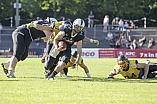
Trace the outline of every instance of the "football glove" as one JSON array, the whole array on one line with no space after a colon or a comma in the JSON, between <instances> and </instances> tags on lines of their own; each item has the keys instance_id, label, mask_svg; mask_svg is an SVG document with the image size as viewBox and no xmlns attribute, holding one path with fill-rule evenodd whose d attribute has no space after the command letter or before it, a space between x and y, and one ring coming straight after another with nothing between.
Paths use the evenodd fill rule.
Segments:
<instances>
[{"instance_id":1,"label":"football glove","mask_svg":"<svg viewBox=\"0 0 157 104\"><path fill-rule=\"evenodd\" d=\"M38 26L37 25L36 22L32 22L28 24L27 25L27 29L34 27Z\"/></svg>"},{"instance_id":2,"label":"football glove","mask_svg":"<svg viewBox=\"0 0 157 104\"><path fill-rule=\"evenodd\" d=\"M92 40L92 43L96 44L97 47L99 45L99 41L97 40Z\"/></svg>"},{"instance_id":3,"label":"football glove","mask_svg":"<svg viewBox=\"0 0 157 104\"><path fill-rule=\"evenodd\" d=\"M142 78L143 79L147 79L147 75L143 75Z\"/></svg>"}]
</instances>

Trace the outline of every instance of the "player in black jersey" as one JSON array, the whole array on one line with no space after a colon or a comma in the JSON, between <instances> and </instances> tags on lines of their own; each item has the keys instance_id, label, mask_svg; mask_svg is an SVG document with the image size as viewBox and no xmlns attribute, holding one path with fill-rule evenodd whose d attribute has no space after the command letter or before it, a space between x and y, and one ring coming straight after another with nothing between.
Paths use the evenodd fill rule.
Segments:
<instances>
[{"instance_id":1,"label":"player in black jersey","mask_svg":"<svg viewBox=\"0 0 157 104\"><path fill-rule=\"evenodd\" d=\"M42 62L43 64L46 60L47 61L48 58L46 58L50 56L49 52L54 49L50 49L55 47L51 47L53 46L53 41L55 37L59 32L60 31L62 31L66 28L64 27L68 27L68 25L72 26L72 23L68 21L63 21L61 22L55 22L50 26L44 26L31 22L33 23L28 26L29 27L35 27L36 29L45 30L53 30L54 32L54 33L50 38L47 43L45 55L42 57ZM46 77L53 71L57 64L59 59L58 60L58 56L55 60L54 64L51 66L51 68L49 68L49 65L46 69L49 69L44 71L46 72L44 72L44 73ZM99 41L98 40L94 40L87 37L86 36L83 40L83 42L92 43L96 44L97 47L99 45ZM47 63L46 61L46 65L47 67ZM83 30L82 33L84 34ZM49 63L50 66L51 64Z\"/></svg>"},{"instance_id":2,"label":"player in black jersey","mask_svg":"<svg viewBox=\"0 0 157 104\"><path fill-rule=\"evenodd\" d=\"M5 74L7 74L7 77L10 78L15 78L14 73L17 62L25 60L28 55L28 52L29 46L33 40L37 38L38 37L43 38L46 42L47 40L50 36L51 36L52 32L44 30L45 31L38 30L33 27L32 27L28 29L27 30L27 25L29 24L24 24L26 25L22 25L18 27L17 28L12 34L13 44L13 55L8 61L1 64L3 68ZM39 20L35 22L38 24L43 24L46 22L42 20ZM46 21L47 24L51 21ZM54 18L53 20L55 21ZM9 71L8 69L9 66Z\"/></svg>"},{"instance_id":3,"label":"player in black jersey","mask_svg":"<svg viewBox=\"0 0 157 104\"><path fill-rule=\"evenodd\" d=\"M85 36L84 37L84 32L82 30L84 29L85 25L84 21L81 19L76 19L73 23L73 25L70 23L65 24L60 26L61 30L54 39L54 44L49 54L48 59L45 64L45 70L49 70L50 68L53 64L57 58L59 58L60 64L58 64L55 68L55 69L50 75L48 78L48 80L54 80L55 75L61 70L63 70L63 69L67 63L68 63L71 56L71 46L75 43L73 42L77 42L77 52L78 52L76 61L75 62L77 67L78 65L78 63L82 53L82 40L83 40ZM63 40L67 45L67 48L59 48L57 44L59 40Z\"/></svg>"}]
</instances>

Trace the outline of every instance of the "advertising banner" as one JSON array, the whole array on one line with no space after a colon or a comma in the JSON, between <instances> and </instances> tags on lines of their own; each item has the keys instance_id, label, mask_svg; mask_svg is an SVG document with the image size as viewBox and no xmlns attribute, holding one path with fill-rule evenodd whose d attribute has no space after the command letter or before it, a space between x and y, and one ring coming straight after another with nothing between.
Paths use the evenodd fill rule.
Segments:
<instances>
[{"instance_id":1,"label":"advertising banner","mask_svg":"<svg viewBox=\"0 0 157 104\"><path fill-rule=\"evenodd\" d=\"M115 57L117 57L121 54L123 54L127 56L129 58L157 58L157 49L133 49L135 50L127 49L115 49Z\"/></svg>"},{"instance_id":2,"label":"advertising banner","mask_svg":"<svg viewBox=\"0 0 157 104\"><path fill-rule=\"evenodd\" d=\"M98 49L92 48L83 48L82 51L82 58L99 58L99 56ZM77 51L77 49L76 48L72 48L72 51Z\"/></svg>"}]
</instances>

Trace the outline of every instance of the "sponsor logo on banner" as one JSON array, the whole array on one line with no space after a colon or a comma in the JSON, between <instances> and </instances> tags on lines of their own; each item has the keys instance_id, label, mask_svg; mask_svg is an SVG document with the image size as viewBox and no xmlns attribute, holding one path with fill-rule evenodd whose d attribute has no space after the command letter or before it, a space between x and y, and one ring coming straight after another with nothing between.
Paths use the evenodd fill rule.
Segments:
<instances>
[{"instance_id":1,"label":"sponsor logo on banner","mask_svg":"<svg viewBox=\"0 0 157 104\"><path fill-rule=\"evenodd\" d=\"M102 49L100 50L99 51L99 58L114 58L114 49Z\"/></svg>"},{"instance_id":2,"label":"sponsor logo on banner","mask_svg":"<svg viewBox=\"0 0 157 104\"><path fill-rule=\"evenodd\" d=\"M129 58L157 58L157 50L155 49L137 49L133 50L129 49L115 49L116 56L115 54L116 58L117 57L121 54L125 55Z\"/></svg>"},{"instance_id":3,"label":"sponsor logo on banner","mask_svg":"<svg viewBox=\"0 0 157 104\"><path fill-rule=\"evenodd\" d=\"M82 48L82 56L80 57L85 58L99 58L98 51L98 49L94 49L92 48L88 49L86 48ZM77 51L77 49L76 48L72 48L72 51Z\"/></svg>"}]
</instances>

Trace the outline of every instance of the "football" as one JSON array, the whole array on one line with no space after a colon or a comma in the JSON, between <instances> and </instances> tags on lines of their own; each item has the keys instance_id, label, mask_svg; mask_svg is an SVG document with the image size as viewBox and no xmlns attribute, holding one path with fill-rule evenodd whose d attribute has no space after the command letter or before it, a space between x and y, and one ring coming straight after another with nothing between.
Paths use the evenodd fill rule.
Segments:
<instances>
[{"instance_id":1,"label":"football","mask_svg":"<svg viewBox=\"0 0 157 104\"><path fill-rule=\"evenodd\" d=\"M67 46L65 42L63 41L59 41L58 46L59 47L63 48L67 48Z\"/></svg>"}]
</instances>

